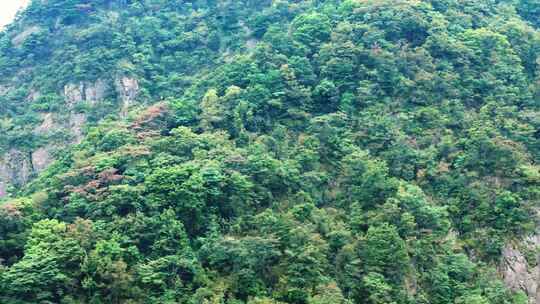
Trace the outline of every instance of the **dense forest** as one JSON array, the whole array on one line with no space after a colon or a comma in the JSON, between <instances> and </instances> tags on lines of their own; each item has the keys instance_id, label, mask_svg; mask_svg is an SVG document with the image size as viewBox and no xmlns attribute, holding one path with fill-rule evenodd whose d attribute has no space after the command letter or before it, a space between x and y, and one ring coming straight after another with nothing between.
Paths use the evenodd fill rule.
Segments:
<instances>
[{"instance_id":1,"label":"dense forest","mask_svg":"<svg viewBox=\"0 0 540 304\"><path fill-rule=\"evenodd\" d=\"M530 0L33 0L0 35L0 304L54 303L321 304L521 304L540 302L540 163L540 1Z\"/></svg>"}]
</instances>

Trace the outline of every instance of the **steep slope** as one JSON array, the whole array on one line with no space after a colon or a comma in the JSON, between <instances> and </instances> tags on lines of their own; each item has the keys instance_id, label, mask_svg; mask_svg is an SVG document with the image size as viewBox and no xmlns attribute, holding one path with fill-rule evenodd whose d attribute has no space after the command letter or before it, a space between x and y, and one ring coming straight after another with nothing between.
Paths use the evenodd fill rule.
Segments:
<instances>
[{"instance_id":1,"label":"steep slope","mask_svg":"<svg viewBox=\"0 0 540 304\"><path fill-rule=\"evenodd\" d=\"M2 117L3 179L18 187L0 208L0 301L4 303L403 303L535 303L538 299L540 148L540 34L534 1L172 1L163 0L115 1L37 1L3 34L0 62L3 72Z\"/></svg>"},{"instance_id":2,"label":"steep slope","mask_svg":"<svg viewBox=\"0 0 540 304\"><path fill-rule=\"evenodd\" d=\"M253 42L250 29L246 24L250 18L256 18L260 9L270 4L264 1L199 1L192 3L182 3L175 1L86 1L53 0L49 1L33 1L27 10L0 37L1 74L0 81L0 198L24 185L47 166L66 145L80 142L87 124L94 124L106 115L123 114L134 104L144 104L179 94L193 82L199 72L216 67L228 54L248 48Z\"/></svg>"}]
</instances>

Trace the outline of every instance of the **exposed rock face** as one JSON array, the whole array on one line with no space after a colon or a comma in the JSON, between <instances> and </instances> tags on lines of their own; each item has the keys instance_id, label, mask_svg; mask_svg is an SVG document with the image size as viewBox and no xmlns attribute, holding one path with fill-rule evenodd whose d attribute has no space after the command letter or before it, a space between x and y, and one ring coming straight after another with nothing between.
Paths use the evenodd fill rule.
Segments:
<instances>
[{"instance_id":1,"label":"exposed rock face","mask_svg":"<svg viewBox=\"0 0 540 304\"><path fill-rule=\"evenodd\" d=\"M4 181L1 180L1 177L0 179L0 198L5 197L7 194L7 186Z\"/></svg>"},{"instance_id":2,"label":"exposed rock face","mask_svg":"<svg viewBox=\"0 0 540 304\"><path fill-rule=\"evenodd\" d=\"M46 169L50 163L51 164L54 160L53 157L50 151L52 149L47 147L42 147L33 152L31 156L33 169L36 173L39 173Z\"/></svg>"},{"instance_id":3,"label":"exposed rock face","mask_svg":"<svg viewBox=\"0 0 540 304\"><path fill-rule=\"evenodd\" d=\"M85 82L81 82L77 84L71 83L64 86L64 90L63 94L65 97L66 104L70 107L72 107L78 103L84 101L90 102L92 104L104 99L107 95L109 88L106 82L102 80L98 80L92 83Z\"/></svg>"},{"instance_id":4,"label":"exposed rock face","mask_svg":"<svg viewBox=\"0 0 540 304\"><path fill-rule=\"evenodd\" d=\"M26 184L30 179L33 173L32 165L31 160L28 154L21 151L14 149L12 149L4 155L3 158L0 158L0 184L2 184L0 191L5 195L5 192L9 184L18 186Z\"/></svg>"},{"instance_id":5,"label":"exposed rock face","mask_svg":"<svg viewBox=\"0 0 540 304\"><path fill-rule=\"evenodd\" d=\"M20 187L28 183L34 174L43 171L54 160L52 156L52 147L42 147L31 153L24 152L13 148L0 158L0 198L4 197L7 193L9 185Z\"/></svg>"},{"instance_id":6,"label":"exposed rock face","mask_svg":"<svg viewBox=\"0 0 540 304\"><path fill-rule=\"evenodd\" d=\"M76 143L80 143L82 140L84 135L83 132L83 128L86 121L86 115L82 113L76 113L78 114L73 114L70 116L69 123L69 129L74 139L73 142Z\"/></svg>"},{"instance_id":7,"label":"exposed rock face","mask_svg":"<svg viewBox=\"0 0 540 304\"><path fill-rule=\"evenodd\" d=\"M32 176L43 171L54 161L53 154L56 148L52 144L45 147L41 147L34 151L24 153L15 149L11 150L3 156L0 156L0 198L6 195L9 185L18 186L24 185L30 180ZM82 125L84 121L84 114L79 114L82 118L74 114L70 121L63 123L52 113L41 113L42 123L33 130L34 134L40 136L47 136L59 129L69 129L74 132L76 139L82 137Z\"/></svg>"},{"instance_id":8,"label":"exposed rock face","mask_svg":"<svg viewBox=\"0 0 540 304\"><path fill-rule=\"evenodd\" d=\"M98 80L94 82L88 82L70 83L65 85L62 91L67 109L71 109L65 119L53 113L42 113L42 123L33 130L34 134L40 136L47 136L58 130L67 130L72 137L71 144L81 142L84 136L83 128L87 121L87 116L83 113L77 113L72 110L78 103L85 102L94 105L112 95L112 90L116 89L118 99L121 104L121 110L123 114L127 113L127 109L134 103L140 93L139 80L125 76L116 79L114 86L104 80ZM23 152L13 149L3 155L0 155L0 199L7 194L9 186L22 186L28 183L32 176L43 171L55 160L52 152L69 143L58 143L27 152ZM39 98L40 92L31 89L26 100L31 103ZM24 39L40 29L36 28L29 30L17 39ZM0 86L0 95L7 94L13 87Z\"/></svg>"},{"instance_id":9,"label":"exposed rock face","mask_svg":"<svg viewBox=\"0 0 540 304\"><path fill-rule=\"evenodd\" d=\"M104 99L106 96L109 88L105 81L101 80L97 80L95 83L87 84L84 85L84 98L91 103L94 104L99 101Z\"/></svg>"},{"instance_id":10,"label":"exposed rock face","mask_svg":"<svg viewBox=\"0 0 540 304\"><path fill-rule=\"evenodd\" d=\"M85 101L93 105L107 97L110 88L104 80L98 80L92 83L82 82L75 84L68 84L64 86L64 95L66 103L70 109L78 103ZM86 121L86 115L82 113L71 113L66 127L67 127L74 138L74 143L80 143L83 137L83 127Z\"/></svg>"},{"instance_id":11,"label":"exposed rock face","mask_svg":"<svg viewBox=\"0 0 540 304\"><path fill-rule=\"evenodd\" d=\"M37 135L43 135L47 134L52 130L57 127L54 121L52 113L45 113L43 114L42 115L42 122L39 126L35 128L33 132Z\"/></svg>"},{"instance_id":12,"label":"exposed rock face","mask_svg":"<svg viewBox=\"0 0 540 304\"><path fill-rule=\"evenodd\" d=\"M135 101L138 95L140 90L138 80L133 78L128 77L124 77L126 76L116 79L116 89L119 97L122 102L122 112L124 115L131 104Z\"/></svg>"},{"instance_id":13,"label":"exposed rock face","mask_svg":"<svg viewBox=\"0 0 540 304\"><path fill-rule=\"evenodd\" d=\"M37 26L33 26L26 28L26 29L17 35L12 39L12 44L18 47L19 46L30 36L33 34L40 32L41 28Z\"/></svg>"},{"instance_id":14,"label":"exposed rock face","mask_svg":"<svg viewBox=\"0 0 540 304\"><path fill-rule=\"evenodd\" d=\"M53 144L26 153L13 149L3 155L0 155L0 198L5 196L10 185L18 187L27 184L30 180L32 176L43 171L54 161L53 152L56 148L69 144L67 143L57 143L58 147ZM66 130L72 135L72 141L69 143L78 143L82 141L84 135L83 130L86 120L86 114L71 112L66 120L56 116L54 113L42 113L42 122L33 131L34 134L40 136L46 136L51 134L58 130ZM71 109L77 104L84 101L94 104L107 97L110 91L110 87L103 79L92 83L84 82L68 84L64 86L63 94L67 108ZM37 91L31 90L27 98L29 102L35 101L41 94ZM11 88L2 86L0 89L0 95L8 92Z\"/></svg>"},{"instance_id":15,"label":"exposed rock face","mask_svg":"<svg viewBox=\"0 0 540 304\"><path fill-rule=\"evenodd\" d=\"M53 113L43 113L42 116L42 123L33 130L34 134L39 135L47 135L52 133L57 130L62 129L68 130L71 135L73 139L70 143L80 143L83 137L83 128L86 121L86 114L82 113L71 113L68 118L61 122L59 118L55 117Z\"/></svg>"},{"instance_id":16,"label":"exposed rock face","mask_svg":"<svg viewBox=\"0 0 540 304\"><path fill-rule=\"evenodd\" d=\"M72 107L83 100L84 86L83 82L78 84L68 84L64 86L64 93L66 104L71 107Z\"/></svg>"},{"instance_id":17,"label":"exposed rock face","mask_svg":"<svg viewBox=\"0 0 540 304\"><path fill-rule=\"evenodd\" d=\"M520 290L526 293L529 300L529 304L540 304L540 226L535 235L529 237L520 244L508 244L503 250L503 254L501 270L506 285L513 290Z\"/></svg>"}]
</instances>

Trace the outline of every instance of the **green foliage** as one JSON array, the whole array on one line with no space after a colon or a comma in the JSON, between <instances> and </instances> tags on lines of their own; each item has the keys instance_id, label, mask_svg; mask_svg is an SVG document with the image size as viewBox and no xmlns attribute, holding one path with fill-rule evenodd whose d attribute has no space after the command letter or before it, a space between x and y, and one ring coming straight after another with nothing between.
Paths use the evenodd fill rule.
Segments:
<instances>
[{"instance_id":1,"label":"green foliage","mask_svg":"<svg viewBox=\"0 0 540 304\"><path fill-rule=\"evenodd\" d=\"M292 23L293 37L294 40L306 46L313 52L323 43L329 40L331 31L331 23L327 16L317 13L301 14L295 18Z\"/></svg>"},{"instance_id":2,"label":"green foliage","mask_svg":"<svg viewBox=\"0 0 540 304\"><path fill-rule=\"evenodd\" d=\"M364 242L360 242L359 247L359 257L363 262L366 273L379 273L388 278L390 281L400 282L407 272L409 264L409 258L406 251L405 243L399 236L395 227L385 224L378 226L373 226L368 229Z\"/></svg>"},{"instance_id":3,"label":"green foliage","mask_svg":"<svg viewBox=\"0 0 540 304\"><path fill-rule=\"evenodd\" d=\"M25 187L20 176L14 197L0 206L0 303L167 303L266 304L435 303L524 304L524 293L509 291L494 272L503 246L532 234L536 230L540 180L538 158L540 56L537 5L532 1L270 1L224 1L120 0L106 1L52 0L34 2L0 36L0 153L0 176L19 174L5 163L31 166L32 152L41 147L65 147L69 141L61 129L76 127L81 143L59 151L58 160ZM138 80L139 95L130 109L117 87L123 76ZM99 101L91 99L98 83L110 84ZM83 101L68 97L70 88L82 88Z\"/></svg>"}]
</instances>

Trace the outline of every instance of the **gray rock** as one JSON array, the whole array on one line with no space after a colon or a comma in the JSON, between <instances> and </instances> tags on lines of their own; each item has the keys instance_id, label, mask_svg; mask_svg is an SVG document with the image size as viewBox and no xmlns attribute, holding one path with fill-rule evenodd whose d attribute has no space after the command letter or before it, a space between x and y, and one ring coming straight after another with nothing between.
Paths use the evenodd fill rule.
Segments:
<instances>
[{"instance_id":1,"label":"gray rock","mask_svg":"<svg viewBox=\"0 0 540 304\"><path fill-rule=\"evenodd\" d=\"M52 149L49 147L42 147L33 152L31 156L32 160L32 164L33 170L37 173L39 173L46 169L54 160L54 159L50 151Z\"/></svg>"},{"instance_id":2,"label":"gray rock","mask_svg":"<svg viewBox=\"0 0 540 304\"><path fill-rule=\"evenodd\" d=\"M53 118L53 114L51 113L41 113L42 123L33 130L34 134L39 135L45 135L50 133L55 129L59 128L59 127L55 122Z\"/></svg>"},{"instance_id":3,"label":"gray rock","mask_svg":"<svg viewBox=\"0 0 540 304\"><path fill-rule=\"evenodd\" d=\"M540 226L538 233L527 238L519 244L509 244L503 249L502 256L502 262L500 268L505 284L511 289L515 291L521 291L525 292L529 300L529 304L540 304L540 245ZM536 257L536 261L527 261L526 254L521 250L526 250L532 253Z\"/></svg>"},{"instance_id":4,"label":"gray rock","mask_svg":"<svg viewBox=\"0 0 540 304\"><path fill-rule=\"evenodd\" d=\"M82 113L73 113L70 115L69 122L69 129L74 139L72 142L76 144L81 142L84 136L83 131L84 124L86 123L86 115Z\"/></svg>"},{"instance_id":5,"label":"gray rock","mask_svg":"<svg viewBox=\"0 0 540 304\"><path fill-rule=\"evenodd\" d=\"M7 194L7 186L4 182L0 180L0 198L2 198L6 196ZM0 178L1 180L1 176Z\"/></svg>"},{"instance_id":6,"label":"gray rock","mask_svg":"<svg viewBox=\"0 0 540 304\"><path fill-rule=\"evenodd\" d=\"M81 82L77 84L71 83L64 86L64 91L63 93L67 106L72 107L78 103L84 101L94 104L104 99L107 95L109 87L105 81L101 80L96 80L98 81L92 83L86 82Z\"/></svg>"},{"instance_id":7,"label":"gray rock","mask_svg":"<svg viewBox=\"0 0 540 304\"><path fill-rule=\"evenodd\" d=\"M41 114L42 123L34 128L33 133L39 136L47 136L52 134L56 131L63 130L71 136L72 141L51 143L46 147L40 148L32 152L24 153L17 150L11 150L3 155L0 154L0 198L7 195L7 189L11 186L20 187L28 183L32 176L45 170L54 160L53 152L67 145L80 143L84 136L84 126L87 120L86 114L72 111L77 104L84 102L94 105L111 95L113 87L104 80L100 79L94 82L87 82L69 83L64 86L62 94L69 113L65 116L52 113L45 113ZM139 92L139 85L137 80L129 77L122 77L117 80L117 87L119 100L122 104L122 111L130 105L136 98ZM26 102L35 102L40 96L40 92L32 89L26 98ZM0 96L8 93L13 87L0 84ZM31 35L30 30L24 35ZM19 39L24 39L23 35Z\"/></svg>"},{"instance_id":8,"label":"gray rock","mask_svg":"<svg viewBox=\"0 0 540 304\"><path fill-rule=\"evenodd\" d=\"M138 96L140 91L139 84L137 79L124 76L116 80L116 87L117 93L122 103L122 113L124 116L127 112L127 109L132 105Z\"/></svg>"},{"instance_id":9,"label":"gray rock","mask_svg":"<svg viewBox=\"0 0 540 304\"><path fill-rule=\"evenodd\" d=\"M21 46L24 41L30 36L35 33L41 32L41 28L37 26L30 26L15 36L12 40L12 44L17 47Z\"/></svg>"},{"instance_id":10,"label":"gray rock","mask_svg":"<svg viewBox=\"0 0 540 304\"><path fill-rule=\"evenodd\" d=\"M108 86L105 81L101 80L98 80L94 83L85 83L84 86L84 99L92 104L94 104L102 100L106 97L108 89Z\"/></svg>"},{"instance_id":11,"label":"gray rock","mask_svg":"<svg viewBox=\"0 0 540 304\"><path fill-rule=\"evenodd\" d=\"M84 89L84 85L82 82L78 84L68 84L64 86L64 91L63 93L65 98L66 104L70 107L72 107L83 100Z\"/></svg>"},{"instance_id":12,"label":"gray rock","mask_svg":"<svg viewBox=\"0 0 540 304\"><path fill-rule=\"evenodd\" d=\"M30 157L28 153L23 152L16 149L12 149L6 153L0 161L0 183L4 183L4 192L8 184L19 186L26 184L30 179L33 173L32 165Z\"/></svg>"}]
</instances>

